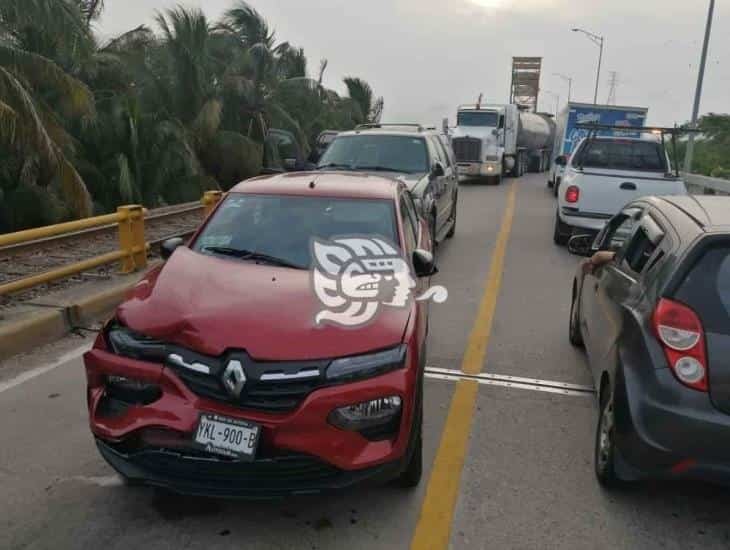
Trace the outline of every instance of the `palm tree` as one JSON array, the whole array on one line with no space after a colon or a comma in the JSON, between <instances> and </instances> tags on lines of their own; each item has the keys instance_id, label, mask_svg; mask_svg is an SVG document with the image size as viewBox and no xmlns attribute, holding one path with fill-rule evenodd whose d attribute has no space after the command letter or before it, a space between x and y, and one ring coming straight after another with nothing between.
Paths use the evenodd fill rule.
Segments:
<instances>
[{"instance_id":1,"label":"palm tree","mask_svg":"<svg viewBox=\"0 0 730 550\"><path fill-rule=\"evenodd\" d=\"M19 186L41 188L61 196L73 215L82 217L92 214L90 194L72 162L76 144L66 128L72 123L89 124L96 118L93 94L85 84L74 76L73 71L81 65L83 56L93 49L89 35L83 23L79 7L71 3L48 0L0 0L0 138L10 154L17 159L15 173L4 173L1 184L6 195L17 190Z\"/></svg>"},{"instance_id":2,"label":"palm tree","mask_svg":"<svg viewBox=\"0 0 730 550\"><path fill-rule=\"evenodd\" d=\"M360 108L363 118L365 122L379 122L382 114L384 103L382 97L375 99L373 90L367 82L359 78L348 77L343 80L349 92L349 97L357 103Z\"/></svg>"}]
</instances>

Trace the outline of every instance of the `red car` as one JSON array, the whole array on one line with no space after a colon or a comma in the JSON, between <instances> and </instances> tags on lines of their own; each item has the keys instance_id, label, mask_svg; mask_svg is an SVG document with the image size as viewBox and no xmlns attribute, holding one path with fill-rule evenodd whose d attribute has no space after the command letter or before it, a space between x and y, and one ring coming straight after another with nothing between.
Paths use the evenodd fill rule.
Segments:
<instances>
[{"instance_id":1,"label":"red car","mask_svg":"<svg viewBox=\"0 0 730 550\"><path fill-rule=\"evenodd\" d=\"M345 488L367 481L396 480L401 486L415 486L421 478L423 393L428 304L415 299L435 272L427 226L419 220L410 194L401 183L380 177L342 173L300 173L253 179L234 187L187 245L177 238L162 246L166 264L152 270L134 289L85 356L90 427L102 456L128 481L163 487L179 493L214 496L253 497L316 493ZM381 243L384 257L340 259L349 266L370 262L382 269L390 261L408 263L410 298L401 306L378 303L372 319L352 327L339 324L320 312L328 307L318 293L314 242L335 242L339 236ZM371 302L361 297L376 288L379 293L399 285L398 276L361 274L378 283L338 289L336 309L361 312ZM403 287L390 293L404 295Z\"/></svg>"}]
</instances>

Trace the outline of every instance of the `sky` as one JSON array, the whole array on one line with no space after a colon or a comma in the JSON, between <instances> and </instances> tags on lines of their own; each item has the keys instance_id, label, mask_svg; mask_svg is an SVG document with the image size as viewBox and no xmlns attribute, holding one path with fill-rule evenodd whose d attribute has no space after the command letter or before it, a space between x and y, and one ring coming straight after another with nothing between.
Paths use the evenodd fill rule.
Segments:
<instances>
[{"instance_id":1,"label":"sky","mask_svg":"<svg viewBox=\"0 0 730 550\"><path fill-rule=\"evenodd\" d=\"M438 125L447 116L453 124L457 105L472 102L483 92L486 102L508 103L512 56L543 56L540 110L552 112L567 101L568 85L553 73L561 73L573 78L573 101L593 102L599 48L582 35L571 31L576 26L606 37L598 103L608 99L610 71L617 71L616 104L648 107L650 124L671 125L690 119L709 0L249 0L276 31L277 39L305 48L311 74L315 77L321 58L329 61L324 84L344 94L343 76L363 77L385 101L384 121L415 122ZM716 8L700 112L730 113L730 2L718 1ZM154 13L177 5L200 7L214 21L236 0L106 0L105 14L97 24L98 33L109 38L143 23L152 24Z\"/></svg>"}]
</instances>

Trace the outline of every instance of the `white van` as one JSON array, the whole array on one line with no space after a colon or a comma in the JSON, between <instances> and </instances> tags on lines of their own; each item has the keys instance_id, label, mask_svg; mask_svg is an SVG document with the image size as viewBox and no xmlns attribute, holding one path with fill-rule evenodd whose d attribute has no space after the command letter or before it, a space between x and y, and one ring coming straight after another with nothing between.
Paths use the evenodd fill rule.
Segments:
<instances>
[{"instance_id":1,"label":"white van","mask_svg":"<svg viewBox=\"0 0 730 550\"><path fill-rule=\"evenodd\" d=\"M653 195L687 195L685 183L672 171L666 149L657 138L602 137L587 137L578 146L567 163L560 186L554 232L554 243L564 246L574 233L599 232L608 220L621 211L626 204L639 197Z\"/></svg>"}]
</instances>

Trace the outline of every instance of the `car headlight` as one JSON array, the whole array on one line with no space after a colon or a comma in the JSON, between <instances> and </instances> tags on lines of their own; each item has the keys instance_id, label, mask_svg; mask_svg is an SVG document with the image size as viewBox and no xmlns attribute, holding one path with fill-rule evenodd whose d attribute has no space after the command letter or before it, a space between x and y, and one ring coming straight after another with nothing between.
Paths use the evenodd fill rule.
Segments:
<instances>
[{"instance_id":1,"label":"car headlight","mask_svg":"<svg viewBox=\"0 0 730 550\"><path fill-rule=\"evenodd\" d=\"M334 360L327 369L327 379L338 381L373 377L405 366L406 345L400 345L400 346L384 351L363 355L343 358Z\"/></svg>"},{"instance_id":2,"label":"car headlight","mask_svg":"<svg viewBox=\"0 0 730 550\"><path fill-rule=\"evenodd\" d=\"M167 355L166 345L160 341L135 332L117 323L111 323L106 331L106 340L112 351L118 355L144 361L164 361Z\"/></svg>"}]
</instances>

